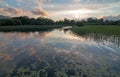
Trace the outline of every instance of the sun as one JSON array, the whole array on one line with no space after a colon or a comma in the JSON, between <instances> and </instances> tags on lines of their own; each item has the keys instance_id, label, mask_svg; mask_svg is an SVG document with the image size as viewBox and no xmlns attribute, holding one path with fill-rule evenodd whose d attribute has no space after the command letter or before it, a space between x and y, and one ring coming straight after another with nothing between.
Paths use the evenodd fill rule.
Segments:
<instances>
[{"instance_id":1,"label":"sun","mask_svg":"<svg viewBox=\"0 0 120 77\"><path fill-rule=\"evenodd\" d=\"M86 18L86 15L80 14L82 15L76 15L74 16L76 20L77 19L82 19Z\"/></svg>"},{"instance_id":2,"label":"sun","mask_svg":"<svg viewBox=\"0 0 120 77\"><path fill-rule=\"evenodd\" d=\"M84 14L91 13L91 11L86 9L80 9L76 10L72 10L71 13L80 14Z\"/></svg>"},{"instance_id":3,"label":"sun","mask_svg":"<svg viewBox=\"0 0 120 77\"><path fill-rule=\"evenodd\" d=\"M86 18L87 15L94 12L94 11L86 9L77 9L79 10L74 10L70 11L71 15L72 13L76 19L81 19Z\"/></svg>"},{"instance_id":4,"label":"sun","mask_svg":"<svg viewBox=\"0 0 120 77\"><path fill-rule=\"evenodd\" d=\"M78 19L79 19L79 15L75 15L75 18Z\"/></svg>"}]
</instances>

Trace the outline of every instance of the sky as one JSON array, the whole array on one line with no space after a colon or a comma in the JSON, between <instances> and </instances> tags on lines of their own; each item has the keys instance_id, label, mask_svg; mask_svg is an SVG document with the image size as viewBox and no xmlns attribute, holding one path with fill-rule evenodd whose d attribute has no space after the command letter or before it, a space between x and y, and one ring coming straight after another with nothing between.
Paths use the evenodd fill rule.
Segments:
<instances>
[{"instance_id":1,"label":"sky","mask_svg":"<svg viewBox=\"0 0 120 77\"><path fill-rule=\"evenodd\" d=\"M56 20L62 19L66 18L71 19L79 18L82 19L90 17L95 17L100 18L104 16L115 15L113 16L118 15L120 14L120 0L0 0L0 15L4 15L13 17L20 16L27 16L36 18L41 16L50 18Z\"/></svg>"}]
</instances>

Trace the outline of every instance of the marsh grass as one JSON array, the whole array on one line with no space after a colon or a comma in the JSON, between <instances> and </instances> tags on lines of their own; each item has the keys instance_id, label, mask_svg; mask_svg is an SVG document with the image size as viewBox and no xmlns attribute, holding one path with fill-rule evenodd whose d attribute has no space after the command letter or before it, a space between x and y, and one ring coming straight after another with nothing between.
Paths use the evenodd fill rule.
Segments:
<instances>
[{"instance_id":1,"label":"marsh grass","mask_svg":"<svg viewBox=\"0 0 120 77\"><path fill-rule=\"evenodd\" d=\"M108 26L110 25L106 26L108 25L104 26L100 25L102 26L91 26L77 27L72 29L73 32L79 34L83 35L84 34L96 33L99 34L114 35L119 35L120 37L120 26Z\"/></svg>"}]
</instances>

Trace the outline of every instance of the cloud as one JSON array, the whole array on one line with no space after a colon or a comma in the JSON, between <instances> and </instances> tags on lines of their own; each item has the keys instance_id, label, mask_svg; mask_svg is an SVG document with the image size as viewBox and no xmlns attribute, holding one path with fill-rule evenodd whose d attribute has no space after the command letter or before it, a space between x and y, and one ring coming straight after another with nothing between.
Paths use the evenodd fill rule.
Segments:
<instances>
[{"instance_id":1,"label":"cloud","mask_svg":"<svg viewBox=\"0 0 120 77\"><path fill-rule=\"evenodd\" d=\"M5 9L3 10L9 13L20 15L24 12L20 9L16 8L7 8L9 9Z\"/></svg>"},{"instance_id":2,"label":"cloud","mask_svg":"<svg viewBox=\"0 0 120 77\"><path fill-rule=\"evenodd\" d=\"M4 10L6 9L0 8L0 13L9 15L9 13Z\"/></svg>"},{"instance_id":3,"label":"cloud","mask_svg":"<svg viewBox=\"0 0 120 77\"><path fill-rule=\"evenodd\" d=\"M34 15L44 16L48 16L48 12L40 8L37 8L35 9L30 12Z\"/></svg>"},{"instance_id":4,"label":"cloud","mask_svg":"<svg viewBox=\"0 0 120 77\"><path fill-rule=\"evenodd\" d=\"M84 18L82 19L86 18L91 17L97 17L111 15L117 15L118 11L117 13L114 9L118 7L119 7L119 5L120 3L113 3L115 4L110 3L108 4L93 4L85 5L79 4L80 5L77 4L75 5L74 3L73 5L71 4L72 5L68 4L64 5L66 4L62 5L52 5L53 7L52 6L49 10L48 8L49 14L49 16L54 19L57 20L65 18L65 17L70 19L74 19L76 16L82 18L80 19ZM68 7L63 7L66 6Z\"/></svg>"},{"instance_id":5,"label":"cloud","mask_svg":"<svg viewBox=\"0 0 120 77\"><path fill-rule=\"evenodd\" d=\"M39 6L37 7L41 7L44 2L45 4L46 0L34 0L34 4L35 3Z\"/></svg>"},{"instance_id":6,"label":"cloud","mask_svg":"<svg viewBox=\"0 0 120 77\"><path fill-rule=\"evenodd\" d=\"M36 1L34 2L38 4L41 3L39 4L43 3L47 3L48 2L49 3L53 1L54 0L33 0Z\"/></svg>"},{"instance_id":7,"label":"cloud","mask_svg":"<svg viewBox=\"0 0 120 77\"><path fill-rule=\"evenodd\" d=\"M79 2L83 0L73 0L73 1L78 3Z\"/></svg>"},{"instance_id":8,"label":"cloud","mask_svg":"<svg viewBox=\"0 0 120 77\"><path fill-rule=\"evenodd\" d=\"M49 0L39 0L41 1L37 0L35 0L33 1L37 4L37 8L31 11L32 14L35 15L44 16L48 16L48 12L43 9L42 8L42 4L47 1Z\"/></svg>"},{"instance_id":9,"label":"cloud","mask_svg":"<svg viewBox=\"0 0 120 77\"><path fill-rule=\"evenodd\" d=\"M8 3L13 1L8 1L4 2L6 1L3 2L4 4L3 3L1 8L0 6L0 14L9 15L10 16L14 16L27 15L31 17L35 16L39 17L37 16L48 16L48 12L41 7L45 4L44 3L52 1L50 0L14 0L16 1L16 5L12 5L11 3ZM16 6L17 4L17 8Z\"/></svg>"},{"instance_id":10,"label":"cloud","mask_svg":"<svg viewBox=\"0 0 120 77\"><path fill-rule=\"evenodd\" d=\"M3 1L0 1L0 5L2 2Z\"/></svg>"},{"instance_id":11,"label":"cloud","mask_svg":"<svg viewBox=\"0 0 120 77\"><path fill-rule=\"evenodd\" d=\"M46 3L43 7L49 11L54 11L58 12L59 11L72 10L82 9L95 10L108 9L115 8L113 7L118 7L120 5L119 1L118 3L113 3L101 4L97 3L99 4L95 3L97 4L88 4L90 5L86 4L61 4L63 5L59 4L50 4L49 7ZM50 8L50 6L51 6L51 7ZM66 6L68 7L65 7Z\"/></svg>"},{"instance_id":12,"label":"cloud","mask_svg":"<svg viewBox=\"0 0 120 77\"><path fill-rule=\"evenodd\" d=\"M66 17L64 16L68 17L68 18L76 15L76 13L80 13L77 15L81 15L81 13L83 14L80 10L86 12L86 13L83 15L87 14L86 15L92 16L90 15L94 14L94 16L101 15L99 16L104 15L108 15L108 13L114 15L118 14L120 12L119 8L120 2L119 0L100 0L102 1L98 0L6 0L8 1L4 0L0 0L0 14L4 14L4 15L6 14L12 16L26 15L32 17L45 16L52 17L50 18L55 18L55 17L57 18ZM88 10L92 11L93 12L88 14L88 11L87 12L85 11ZM13 4L14 1L17 4ZM84 9L85 9L85 10L81 10ZM49 16L48 15L49 13Z\"/></svg>"},{"instance_id":13,"label":"cloud","mask_svg":"<svg viewBox=\"0 0 120 77\"><path fill-rule=\"evenodd\" d=\"M22 15L23 13L22 9L14 8L0 8L0 13L6 14L9 15L13 14L18 15Z\"/></svg>"}]
</instances>

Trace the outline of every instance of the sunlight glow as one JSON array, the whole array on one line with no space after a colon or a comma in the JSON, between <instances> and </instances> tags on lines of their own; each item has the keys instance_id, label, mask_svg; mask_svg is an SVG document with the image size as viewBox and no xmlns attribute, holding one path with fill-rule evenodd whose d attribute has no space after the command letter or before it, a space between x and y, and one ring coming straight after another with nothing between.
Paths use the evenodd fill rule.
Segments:
<instances>
[{"instance_id":1,"label":"sunlight glow","mask_svg":"<svg viewBox=\"0 0 120 77\"><path fill-rule=\"evenodd\" d=\"M52 13L51 12L51 16L58 16L58 15L62 16L68 14L66 15L74 16L76 19L81 18L79 19L83 18L86 18L88 14L97 13L98 11L91 10L85 9L79 9L75 10L72 10L60 11Z\"/></svg>"},{"instance_id":2,"label":"sunlight glow","mask_svg":"<svg viewBox=\"0 0 120 77\"><path fill-rule=\"evenodd\" d=\"M77 14L75 13L80 14L86 14L96 12L94 11L85 9L82 9L78 10L73 10L69 12L72 13Z\"/></svg>"},{"instance_id":3,"label":"sunlight glow","mask_svg":"<svg viewBox=\"0 0 120 77\"><path fill-rule=\"evenodd\" d=\"M83 9L81 10L73 10L69 12L72 14L74 14L75 18L78 19L86 18L87 16L87 14L97 12L95 11Z\"/></svg>"},{"instance_id":4,"label":"sunlight glow","mask_svg":"<svg viewBox=\"0 0 120 77\"><path fill-rule=\"evenodd\" d=\"M77 19L79 19L79 15L76 14L75 17Z\"/></svg>"}]
</instances>

